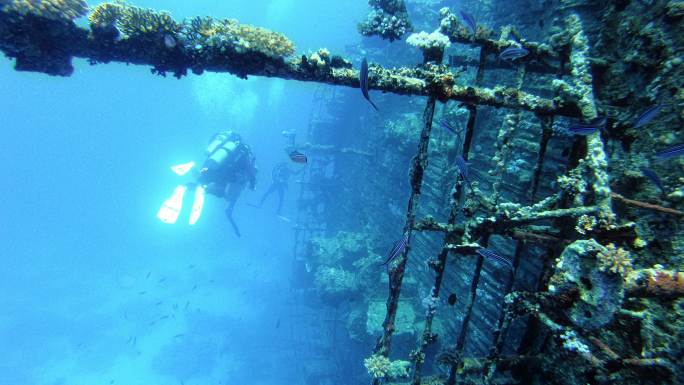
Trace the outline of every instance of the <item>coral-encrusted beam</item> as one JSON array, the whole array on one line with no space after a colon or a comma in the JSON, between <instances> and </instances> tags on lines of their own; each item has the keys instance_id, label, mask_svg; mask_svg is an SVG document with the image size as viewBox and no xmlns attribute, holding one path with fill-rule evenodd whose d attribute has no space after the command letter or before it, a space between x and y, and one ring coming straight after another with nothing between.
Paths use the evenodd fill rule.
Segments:
<instances>
[{"instance_id":1,"label":"coral-encrusted beam","mask_svg":"<svg viewBox=\"0 0 684 385\"><path fill-rule=\"evenodd\" d=\"M16 70L42 72L52 75L69 76L73 71L71 57L87 58L91 63L105 63L113 61L152 66L154 72L162 74L170 72L180 78L189 70L198 74L204 71L227 72L243 77L251 75L283 78L359 88L358 71L352 68L350 62L340 57L327 55L325 50L321 50L317 56L285 57L265 54L258 50L245 50L237 46L233 47L231 41L222 41L221 50L209 48L201 44L184 44L171 33L161 33L144 30L137 35L122 39L114 38L106 33L95 33L88 29L77 26L72 20L58 20L31 14L22 14L0 10L0 49L7 56L16 60ZM426 65L414 68L387 69L379 66L371 66L369 84L371 89L403 95L432 96L442 101L453 100L467 103L526 110L545 115L581 116L578 104L570 100L546 99L511 88L482 88L456 84L456 75L449 72L446 66Z\"/></svg>"}]
</instances>

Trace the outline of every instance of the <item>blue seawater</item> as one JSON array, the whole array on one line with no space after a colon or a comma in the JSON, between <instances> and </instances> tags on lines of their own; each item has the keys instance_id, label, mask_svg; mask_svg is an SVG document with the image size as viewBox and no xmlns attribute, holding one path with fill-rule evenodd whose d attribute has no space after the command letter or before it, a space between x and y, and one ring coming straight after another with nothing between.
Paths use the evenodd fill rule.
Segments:
<instances>
[{"instance_id":1,"label":"blue seawater","mask_svg":"<svg viewBox=\"0 0 684 385\"><path fill-rule=\"evenodd\" d=\"M289 269L292 262L292 224L275 217L275 195L259 210L245 204L256 203L271 181L271 167L285 159L283 130L305 131L316 85L263 78L238 79L228 74L191 75L180 80L152 76L147 67L117 64L91 66L83 60L75 60L75 73L67 79L13 71L13 62L3 57L0 61L0 184L0 385L155 384L289 384L303 381L302 365L293 353L294 342L308 340L307 324L288 322L296 310L289 292ZM193 227L180 223L171 227L156 220L156 211L181 179L170 171L169 166L191 160L202 161L204 148L213 132L227 129L238 130L254 152L259 170L256 192L245 192L233 215L242 228L243 238L236 238L223 214L225 203L209 196L201 221ZM140 1L136 5L168 10L177 18L204 15L231 17L287 34L297 45L297 52L304 53L324 47L340 53L350 40L358 40L356 25L366 10L366 3L280 0L256 1ZM296 185L291 182L282 215L295 216Z\"/></svg>"}]
</instances>

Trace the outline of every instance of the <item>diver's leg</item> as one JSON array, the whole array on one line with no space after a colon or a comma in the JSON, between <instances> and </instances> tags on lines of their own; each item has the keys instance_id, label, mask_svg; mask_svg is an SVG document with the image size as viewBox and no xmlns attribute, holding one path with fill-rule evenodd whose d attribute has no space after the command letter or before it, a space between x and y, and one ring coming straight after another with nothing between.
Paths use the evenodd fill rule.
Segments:
<instances>
[{"instance_id":1,"label":"diver's leg","mask_svg":"<svg viewBox=\"0 0 684 385\"><path fill-rule=\"evenodd\" d=\"M271 184L268 189L263 195L259 204L259 207L263 206L264 203L267 198L275 191L276 191L276 184Z\"/></svg>"},{"instance_id":2,"label":"diver's leg","mask_svg":"<svg viewBox=\"0 0 684 385\"><path fill-rule=\"evenodd\" d=\"M233 211L236 203L245 184L235 183L231 183L227 190L225 197L228 202L228 205L225 211L226 216L233 228L235 233L238 237L242 237L238 227L233 218Z\"/></svg>"},{"instance_id":3,"label":"diver's leg","mask_svg":"<svg viewBox=\"0 0 684 385\"><path fill-rule=\"evenodd\" d=\"M279 185L276 190L278 194L278 205L276 213L276 215L280 215L284 199L285 190L285 186L283 185Z\"/></svg>"}]
</instances>

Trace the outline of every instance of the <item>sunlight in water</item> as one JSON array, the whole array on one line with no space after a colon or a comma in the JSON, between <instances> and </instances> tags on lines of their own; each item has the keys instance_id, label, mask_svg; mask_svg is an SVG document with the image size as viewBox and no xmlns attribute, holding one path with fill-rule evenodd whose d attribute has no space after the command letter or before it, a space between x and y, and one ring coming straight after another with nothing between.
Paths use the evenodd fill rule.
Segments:
<instances>
[{"instance_id":1,"label":"sunlight in water","mask_svg":"<svg viewBox=\"0 0 684 385\"><path fill-rule=\"evenodd\" d=\"M237 78L229 74L207 73L200 76L192 77L192 90L195 101L209 122L218 126L239 127L244 133L244 128L252 121L260 103L258 94L254 90L253 84L255 79L246 80Z\"/></svg>"}]
</instances>

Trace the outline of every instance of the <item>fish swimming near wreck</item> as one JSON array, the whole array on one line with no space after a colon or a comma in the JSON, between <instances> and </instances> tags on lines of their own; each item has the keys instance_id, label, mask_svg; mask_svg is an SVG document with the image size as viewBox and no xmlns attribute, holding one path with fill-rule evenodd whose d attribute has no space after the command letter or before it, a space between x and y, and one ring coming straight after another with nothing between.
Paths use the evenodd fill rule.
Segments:
<instances>
[{"instance_id":1,"label":"fish swimming near wreck","mask_svg":"<svg viewBox=\"0 0 684 385\"><path fill-rule=\"evenodd\" d=\"M511 270L513 270L513 265L511 261L504 257L489 249L485 248L480 248L475 252L486 259L490 259L495 261L498 263L507 267Z\"/></svg>"},{"instance_id":2,"label":"fish swimming near wreck","mask_svg":"<svg viewBox=\"0 0 684 385\"><path fill-rule=\"evenodd\" d=\"M635 128L639 128L651 122L663 108L663 104L658 104L650 107L641 114L640 114L635 123Z\"/></svg>"},{"instance_id":3,"label":"fish swimming near wreck","mask_svg":"<svg viewBox=\"0 0 684 385\"><path fill-rule=\"evenodd\" d=\"M645 168L641 168L641 170L642 174L654 184L663 194L665 193L665 189L663 184L661 180L657 174L653 171L649 169L644 167Z\"/></svg>"},{"instance_id":4,"label":"fish swimming near wreck","mask_svg":"<svg viewBox=\"0 0 684 385\"><path fill-rule=\"evenodd\" d=\"M509 47L502 51L499 55L499 60L510 61L514 61L521 58L525 57L529 54L529 50L522 47Z\"/></svg>"},{"instance_id":5,"label":"fish swimming near wreck","mask_svg":"<svg viewBox=\"0 0 684 385\"><path fill-rule=\"evenodd\" d=\"M404 233L404 235L397 241L395 243L392 248L389 252L386 259L381 265L387 265L390 263L399 255L404 251L408 242L408 233Z\"/></svg>"},{"instance_id":6,"label":"fish swimming near wreck","mask_svg":"<svg viewBox=\"0 0 684 385\"><path fill-rule=\"evenodd\" d=\"M439 126L454 134L459 135L460 135L461 132L458 130L452 125L447 121L445 119L441 119L439 122Z\"/></svg>"},{"instance_id":7,"label":"fish swimming near wreck","mask_svg":"<svg viewBox=\"0 0 684 385\"><path fill-rule=\"evenodd\" d=\"M466 25L471 31L473 34L477 31L476 25L475 18L469 13L465 11L460 11L460 13L461 17Z\"/></svg>"},{"instance_id":8,"label":"fish swimming near wreck","mask_svg":"<svg viewBox=\"0 0 684 385\"><path fill-rule=\"evenodd\" d=\"M461 155L458 155L455 160L457 166L459 170L460 175L462 176L464 180L468 181L469 175L469 171L468 167L467 162Z\"/></svg>"},{"instance_id":9,"label":"fish swimming near wreck","mask_svg":"<svg viewBox=\"0 0 684 385\"><path fill-rule=\"evenodd\" d=\"M364 97L372 106L375 110L379 112L379 110L372 100L370 98L368 88L368 63L366 58L364 58L361 65L360 73L359 77L360 85L361 90Z\"/></svg>"},{"instance_id":10,"label":"fish swimming near wreck","mask_svg":"<svg viewBox=\"0 0 684 385\"><path fill-rule=\"evenodd\" d=\"M675 145L665 149L656 153L656 157L661 160L663 160L684 155L684 143L676 145Z\"/></svg>"},{"instance_id":11,"label":"fish swimming near wreck","mask_svg":"<svg viewBox=\"0 0 684 385\"><path fill-rule=\"evenodd\" d=\"M604 116L603 118L598 118L586 123L582 122L578 122L571 125L568 129L569 132L576 135L580 135L584 136L589 135L602 130L606 127L607 120Z\"/></svg>"},{"instance_id":12,"label":"fish swimming near wreck","mask_svg":"<svg viewBox=\"0 0 684 385\"><path fill-rule=\"evenodd\" d=\"M302 164L306 164L308 161L308 159L306 155L296 150L289 153L289 157L293 162Z\"/></svg>"}]
</instances>

